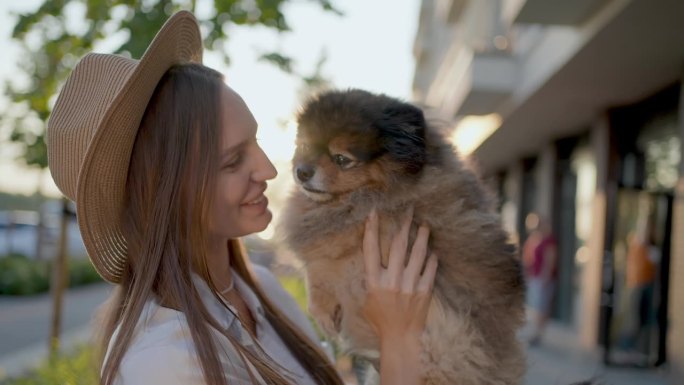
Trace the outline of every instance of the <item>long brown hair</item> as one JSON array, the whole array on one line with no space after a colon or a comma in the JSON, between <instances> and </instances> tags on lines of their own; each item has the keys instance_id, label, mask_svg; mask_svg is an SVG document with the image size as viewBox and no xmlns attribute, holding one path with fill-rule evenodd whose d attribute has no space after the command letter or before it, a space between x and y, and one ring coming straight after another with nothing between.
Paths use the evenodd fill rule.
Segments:
<instances>
[{"instance_id":1,"label":"long brown hair","mask_svg":"<svg viewBox=\"0 0 684 385\"><path fill-rule=\"evenodd\" d=\"M207 220L215 184L220 138L220 97L223 79L221 74L200 64L182 64L171 68L161 79L147 107L132 151L126 188L127 196L125 209L122 215L128 252L127 264L121 283L111 298L101 339L102 352L106 351L112 336L118 325L119 331L103 364L101 384L108 385L113 383L123 358L131 342L134 330L146 302L153 297L162 305L183 312L188 325L207 385L226 385L227 381L222 369L212 328L220 332L235 348L247 369L247 360L268 384L288 384L286 372L264 354L255 353L241 346L207 311L192 280L192 270L204 279L218 299L218 292L208 271L206 246ZM299 329L268 299L252 273L240 240L232 240L226 245L233 269L247 282L263 304L267 318L294 356L319 384L343 384L341 379L322 350Z\"/></svg>"}]
</instances>

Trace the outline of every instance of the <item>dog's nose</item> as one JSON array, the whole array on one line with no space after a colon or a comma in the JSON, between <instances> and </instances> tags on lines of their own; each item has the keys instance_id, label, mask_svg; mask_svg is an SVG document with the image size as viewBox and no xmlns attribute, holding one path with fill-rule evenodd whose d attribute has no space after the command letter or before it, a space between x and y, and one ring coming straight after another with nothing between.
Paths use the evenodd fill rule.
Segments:
<instances>
[{"instance_id":1,"label":"dog's nose","mask_svg":"<svg viewBox=\"0 0 684 385\"><path fill-rule=\"evenodd\" d=\"M306 182L310 180L314 174L315 173L314 168L310 165L299 165L301 166L297 166L295 172L298 179L302 182Z\"/></svg>"}]
</instances>

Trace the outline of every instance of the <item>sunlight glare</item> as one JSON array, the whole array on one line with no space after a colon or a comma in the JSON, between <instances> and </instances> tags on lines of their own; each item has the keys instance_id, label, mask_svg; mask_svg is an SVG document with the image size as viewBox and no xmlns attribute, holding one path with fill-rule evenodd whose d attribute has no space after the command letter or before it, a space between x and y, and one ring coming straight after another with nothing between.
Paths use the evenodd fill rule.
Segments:
<instances>
[{"instance_id":1,"label":"sunlight glare","mask_svg":"<svg viewBox=\"0 0 684 385\"><path fill-rule=\"evenodd\" d=\"M268 241L272 239L274 237L275 231L274 225L272 221L267 227L267 228L257 234L257 235L260 239Z\"/></svg>"},{"instance_id":2,"label":"sunlight glare","mask_svg":"<svg viewBox=\"0 0 684 385\"><path fill-rule=\"evenodd\" d=\"M281 123L277 126L267 126L259 129L259 142L264 151L273 162L286 161L291 160L295 150L296 122L291 119L284 123Z\"/></svg>"},{"instance_id":3,"label":"sunlight glare","mask_svg":"<svg viewBox=\"0 0 684 385\"><path fill-rule=\"evenodd\" d=\"M485 115L469 115L462 118L457 124L450 138L453 143L461 154L468 155L475 151L480 145L500 127L502 120L500 115L496 113Z\"/></svg>"}]
</instances>

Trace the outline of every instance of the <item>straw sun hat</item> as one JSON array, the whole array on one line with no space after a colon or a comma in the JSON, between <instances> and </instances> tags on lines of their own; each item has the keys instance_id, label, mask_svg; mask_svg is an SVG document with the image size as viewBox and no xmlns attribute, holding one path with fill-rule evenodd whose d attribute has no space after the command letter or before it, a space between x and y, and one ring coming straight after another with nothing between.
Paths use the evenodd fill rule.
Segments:
<instances>
[{"instance_id":1,"label":"straw sun hat","mask_svg":"<svg viewBox=\"0 0 684 385\"><path fill-rule=\"evenodd\" d=\"M180 11L172 16L159 31L139 61L116 55L91 53L81 59L62 88L47 124L48 163L54 181L65 196L76 202L78 222L86 249L95 268L104 279L113 283L120 283L127 256L127 246L121 230L121 215L125 197L125 187L132 149L143 114L157 84L166 71L175 64L202 61L202 40L197 20L190 12Z\"/></svg>"}]
</instances>

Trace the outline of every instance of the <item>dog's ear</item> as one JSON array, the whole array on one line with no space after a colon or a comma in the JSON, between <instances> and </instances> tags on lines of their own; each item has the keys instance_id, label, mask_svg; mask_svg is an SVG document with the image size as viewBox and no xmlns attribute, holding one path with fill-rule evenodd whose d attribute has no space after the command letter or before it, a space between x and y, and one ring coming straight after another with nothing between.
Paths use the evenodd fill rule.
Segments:
<instances>
[{"instance_id":1,"label":"dog's ear","mask_svg":"<svg viewBox=\"0 0 684 385\"><path fill-rule=\"evenodd\" d=\"M379 132L382 145L385 150L394 160L402 164L406 172L412 174L420 172L425 164L426 158L425 132L426 128L426 122L422 110L410 104L396 101L390 104L383 110L382 117L376 121L375 125Z\"/></svg>"}]
</instances>

